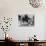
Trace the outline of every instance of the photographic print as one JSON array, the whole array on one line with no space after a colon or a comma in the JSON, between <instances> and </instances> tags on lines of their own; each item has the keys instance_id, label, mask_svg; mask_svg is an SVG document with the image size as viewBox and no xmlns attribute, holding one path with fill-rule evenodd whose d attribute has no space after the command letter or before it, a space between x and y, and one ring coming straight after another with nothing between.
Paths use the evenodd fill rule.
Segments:
<instances>
[{"instance_id":1,"label":"photographic print","mask_svg":"<svg viewBox=\"0 0 46 46\"><path fill-rule=\"evenodd\" d=\"M20 15L19 13L18 18L19 26L34 26L34 15L27 15L29 14Z\"/></svg>"}]
</instances>

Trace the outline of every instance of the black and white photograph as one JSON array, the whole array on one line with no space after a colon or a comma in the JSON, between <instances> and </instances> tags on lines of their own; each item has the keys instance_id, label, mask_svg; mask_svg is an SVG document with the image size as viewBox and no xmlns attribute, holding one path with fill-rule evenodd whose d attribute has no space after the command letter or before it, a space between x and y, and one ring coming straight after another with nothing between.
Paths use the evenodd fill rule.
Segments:
<instances>
[{"instance_id":1,"label":"black and white photograph","mask_svg":"<svg viewBox=\"0 0 46 46\"><path fill-rule=\"evenodd\" d=\"M26 14L22 15L24 14L20 15L19 13L18 18L19 26L34 26L34 15L30 15Z\"/></svg>"}]
</instances>

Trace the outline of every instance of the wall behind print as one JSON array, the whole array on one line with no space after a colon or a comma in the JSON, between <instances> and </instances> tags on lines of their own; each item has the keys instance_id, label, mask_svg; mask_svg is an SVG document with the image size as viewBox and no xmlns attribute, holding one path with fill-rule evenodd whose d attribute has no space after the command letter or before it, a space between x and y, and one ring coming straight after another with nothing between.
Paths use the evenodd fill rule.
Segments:
<instances>
[{"instance_id":1,"label":"wall behind print","mask_svg":"<svg viewBox=\"0 0 46 46\"><path fill-rule=\"evenodd\" d=\"M38 8L32 8L30 5L28 0L0 0L0 16L3 16L1 17L5 16L8 17L6 16L11 17L13 17L13 20L11 30L8 32L12 35L11 38L12 36L15 40L15 38L21 40L26 40L30 37L31 37L35 34L36 34L38 39L40 40L44 40L45 39L44 36L44 30L45 32L44 27L45 27L44 24L45 21L44 20L45 16L43 15L46 15L45 12L46 12L46 8L42 7ZM18 19L17 21L18 17L18 14L34 14L35 16L35 26L33 27L28 27L30 28L26 27L19 27L18 24ZM1 37L0 35L0 40L1 39L3 38L4 40L3 36L2 33L1 33L0 34L1 35L2 35ZM3 32L1 30L0 32Z\"/></svg>"}]
</instances>

